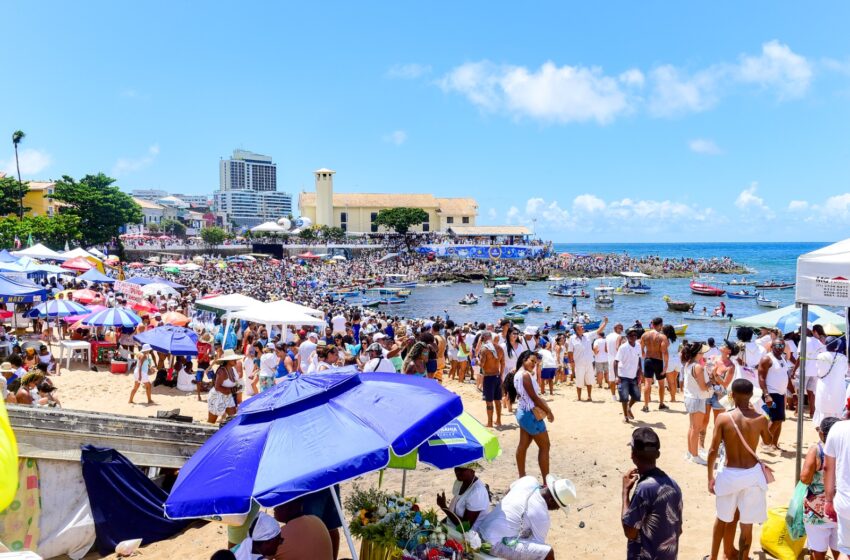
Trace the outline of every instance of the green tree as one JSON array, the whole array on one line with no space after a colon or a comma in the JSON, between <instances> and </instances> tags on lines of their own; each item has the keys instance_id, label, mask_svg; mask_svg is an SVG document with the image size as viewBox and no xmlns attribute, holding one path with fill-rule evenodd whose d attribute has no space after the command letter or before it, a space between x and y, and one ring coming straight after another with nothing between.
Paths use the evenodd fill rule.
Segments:
<instances>
[{"instance_id":1,"label":"green tree","mask_svg":"<svg viewBox=\"0 0 850 560\"><path fill-rule=\"evenodd\" d=\"M428 221L429 217L426 211L420 208L397 207L395 208L386 208L379 211L374 223L380 226L384 226L394 231L399 234L406 234L412 226L418 225L424 222Z\"/></svg>"},{"instance_id":2,"label":"green tree","mask_svg":"<svg viewBox=\"0 0 850 560\"><path fill-rule=\"evenodd\" d=\"M86 175L78 182L71 177L65 176L55 184L53 198L65 204L59 212L78 216L82 243L86 246L105 242L118 235L119 228L127 224L141 223L143 216L140 208L130 196L122 192L118 187L113 185L116 180L101 173L95 175Z\"/></svg>"},{"instance_id":3,"label":"green tree","mask_svg":"<svg viewBox=\"0 0 850 560\"><path fill-rule=\"evenodd\" d=\"M316 239L316 231L312 228L306 228L299 231L299 236L302 240L307 241L311 241Z\"/></svg>"},{"instance_id":4,"label":"green tree","mask_svg":"<svg viewBox=\"0 0 850 560\"><path fill-rule=\"evenodd\" d=\"M25 137L25 133L19 129L13 132L12 138L15 154L16 165L18 180L18 196L19 204L18 206L19 218L23 218L24 212L23 200L28 189L25 189L22 181L19 162L18 147L19 145Z\"/></svg>"},{"instance_id":5,"label":"green tree","mask_svg":"<svg viewBox=\"0 0 850 560\"><path fill-rule=\"evenodd\" d=\"M205 243L209 245L219 245L225 241L226 233L224 229L216 226L204 228L200 231L200 236Z\"/></svg>"},{"instance_id":6,"label":"green tree","mask_svg":"<svg viewBox=\"0 0 850 560\"><path fill-rule=\"evenodd\" d=\"M0 218L0 247L13 247L15 237L23 241L31 234L34 241L42 243L54 249L61 249L67 241L71 242L80 240L81 236L79 229L79 219L72 215L57 215L52 217L42 216L27 216L22 219L15 217Z\"/></svg>"},{"instance_id":7,"label":"green tree","mask_svg":"<svg viewBox=\"0 0 850 560\"><path fill-rule=\"evenodd\" d=\"M326 239L333 240L339 240L345 238L345 232L340 227L330 226L321 226L320 228L322 236Z\"/></svg>"},{"instance_id":8,"label":"green tree","mask_svg":"<svg viewBox=\"0 0 850 560\"><path fill-rule=\"evenodd\" d=\"M186 226L181 222L177 220L170 219L166 219L161 221L160 226L161 230L171 235L181 236L185 235L186 231Z\"/></svg>"},{"instance_id":9,"label":"green tree","mask_svg":"<svg viewBox=\"0 0 850 560\"><path fill-rule=\"evenodd\" d=\"M155 223L151 223L146 225L146 229L147 233L152 234L156 234L160 233L161 229L159 224Z\"/></svg>"},{"instance_id":10,"label":"green tree","mask_svg":"<svg viewBox=\"0 0 850 560\"><path fill-rule=\"evenodd\" d=\"M21 183L13 177L0 177L0 216L5 216L11 214L16 215L20 217L21 205L21 200L28 190L28 182ZM24 208L25 213L30 208Z\"/></svg>"}]
</instances>

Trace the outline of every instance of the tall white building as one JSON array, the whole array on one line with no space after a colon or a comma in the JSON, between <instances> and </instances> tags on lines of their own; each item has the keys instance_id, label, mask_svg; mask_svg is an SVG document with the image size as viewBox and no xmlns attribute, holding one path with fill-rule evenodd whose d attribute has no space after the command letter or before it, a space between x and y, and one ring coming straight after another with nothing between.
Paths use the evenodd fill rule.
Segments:
<instances>
[{"instance_id":1,"label":"tall white building","mask_svg":"<svg viewBox=\"0 0 850 560\"><path fill-rule=\"evenodd\" d=\"M270 157L243 150L234 150L232 159L220 161L220 189L214 193L214 208L217 213L223 216L226 222L233 223L238 227L252 227L266 221L275 221L292 213L292 194L277 191L276 166Z\"/></svg>"},{"instance_id":2,"label":"tall white building","mask_svg":"<svg viewBox=\"0 0 850 560\"><path fill-rule=\"evenodd\" d=\"M220 160L220 190L224 191L233 190L252 190L260 192L277 191L276 166L272 161L272 157L241 150L234 150L231 160Z\"/></svg>"}]
</instances>

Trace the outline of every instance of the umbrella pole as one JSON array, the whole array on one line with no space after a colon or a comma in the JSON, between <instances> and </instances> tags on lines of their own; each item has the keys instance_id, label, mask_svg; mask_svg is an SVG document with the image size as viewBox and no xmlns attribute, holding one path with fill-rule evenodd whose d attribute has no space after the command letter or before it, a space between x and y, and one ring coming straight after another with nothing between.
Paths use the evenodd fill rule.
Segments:
<instances>
[{"instance_id":1,"label":"umbrella pole","mask_svg":"<svg viewBox=\"0 0 850 560\"><path fill-rule=\"evenodd\" d=\"M342 527L344 531L347 543L351 553L353 560L359 560L358 554L355 548L351 534L348 526L345 522L345 518L339 497L334 489L329 487L329 491L332 497L339 516L342 523Z\"/></svg>"},{"instance_id":2,"label":"umbrella pole","mask_svg":"<svg viewBox=\"0 0 850 560\"><path fill-rule=\"evenodd\" d=\"M402 473L402 477L401 494L403 497L405 495L406 487L406 478L407 470L403 469Z\"/></svg>"},{"instance_id":3,"label":"umbrella pole","mask_svg":"<svg viewBox=\"0 0 850 560\"><path fill-rule=\"evenodd\" d=\"M801 313L801 328L799 382L797 413L797 441L795 475L795 482L800 480L801 467L802 461L803 435L803 429L805 410L805 400L806 392L805 388L806 378L807 352L807 342L808 304L803 303ZM774 446L778 442L773 442Z\"/></svg>"}]
</instances>

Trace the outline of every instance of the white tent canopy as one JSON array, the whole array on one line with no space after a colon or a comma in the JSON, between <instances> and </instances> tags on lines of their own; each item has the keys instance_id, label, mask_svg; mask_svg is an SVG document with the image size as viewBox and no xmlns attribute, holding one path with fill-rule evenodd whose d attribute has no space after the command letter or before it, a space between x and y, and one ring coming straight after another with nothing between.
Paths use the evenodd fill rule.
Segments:
<instances>
[{"instance_id":1,"label":"white tent canopy","mask_svg":"<svg viewBox=\"0 0 850 560\"><path fill-rule=\"evenodd\" d=\"M254 298L237 293L218 296L197 300L195 303L196 307L200 307L218 310L227 312L232 311L236 311L263 303Z\"/></svg>"},{"instance_id":2,"label":"white tent canopy","mask_svg":"<svg viewBox=\"0 0 850 560\"><path fill-rule=\"evenodd\" d=\"M229 314L229 319L239 319L251 322L263 324L268 326L275 325L314 326L322 327L326 324L324 320L316 317L295 311L281 312L281 310L273 308L270 304L262 304L262 305L244 309Z\"/></svg>"},{"instance_id":3,"label":"white tent canopy","mask_svg":"<svg viewBox=\"0 0 850 560\"><path fill-rule=\"evenodd\" d=\"M263 305L268 308L275 310L280 313L288 313L295 312L320 318L324 318L324 313L320 310L285 300L278 300Z\"/></svg>"},{"instance_id":4,"label":"white tent canopy","mask_svg":"<svg viewBox=\"0 0 850 560\"><path fill-rule=\"evenodd\" d=\"M25 249L11 252L12 255L19 257L29 257L37 259L59 260L62 261L67 260L69 257L63 255L39 243Z\"/></svg>"},{"instance_id":5,"label":"white tent canopy","mask_svg":"<svg viewBox=\"0 0 850 560\"><path fill-rule=\"evenodd\" d=\"M265 233L284 233L288 231L288 230L274 222L270 221L261 224L250 229L252 232Z\"/></svg>"},{"instance_id":6,"label":"white tent canopy","mask_svg":"<svg viewBox=\"0 0 850 560\"><path fill-rule=\"evenodd\" d=\"M67 259L78 257L82 257L86 258L91 257L99 258L82 248L78 247L68 251L63 252L62 255Z\"/></svg>"},{"instance_id":7,"label":"white tent canopy","mask_svg":"<svg viewBox=\"0 0 850 560\"><path fill-rule=\"evenodd\" d=\"M796 280L796 301L800 303L846 307L850 307L850 238L798 257Z\"/></svg>"},{"instance_id":8,"label":"white tent canopy","mask_svg":"<svg viewBox=\"0 0 850 560\"><path fill-rule=\"evenodd\" d=\"M790 305L784 307L755 315L746 317L734 317L731 324L735 326L764 327L775 327L780 319L792 313L801 314L801 310L794 305ZM831 324L843 331L846 327L844 318L828 310L818 306L811 306L809 310L810 314L808 319L808 323L825 325ZM813 314L818 315L815 319Z\"/></svg>"}]
</instances>

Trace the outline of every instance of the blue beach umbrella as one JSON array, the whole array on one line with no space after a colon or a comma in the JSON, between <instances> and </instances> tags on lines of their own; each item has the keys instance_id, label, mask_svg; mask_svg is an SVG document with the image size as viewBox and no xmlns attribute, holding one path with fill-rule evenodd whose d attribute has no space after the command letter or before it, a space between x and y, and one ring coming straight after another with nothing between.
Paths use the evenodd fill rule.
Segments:
<instances>
[{"instance_id":1,"label":"blue beach umbrella","mask_svg":"<svg viewBox=\"0 0 850 560\"><path fill-rule=\"evenodd\" d=\"M134 327L141 322L141 318L135 313L127 309L119 308L108 308L104 310L93 314L82 320L83 324L93 326L107 326Z\"/></svg>"},{"instance_id":2,"label":"blue beach umbrella","mask_svg":"<svg viewBox=\"0 0 850 560\"><path fill-rule=\"evenodd\" d=\"M465 412L458 417L454 419L434 434L413 453L403 457L393 457L390 464L390 468L399 468L410 469L415 468L417 460L428 464L440 469L447 469L482 460L493 461L501 454L501 450L498 438L472 416Z\"/></svg>"},{"instance_id":3,"label":"blue beach umbrella","mask_svg":"<svg viewBox=\"0 0 850 560\"><path fill-rule=\"evenodd\" d=\"M54 299L41 303L26 313L26 317L32 318L41 317L63 317L88 313L91 311L88 308L74 301L63 299L58 300Z\"/></svg>"},{"instance_id":4,"label":"blue beach umbrella","mask_svg":"<svg viewBox=\"0 0 850 560\"><path fill-rule=\"evenodd\" d=\"M79 280L83 280L94 283L113 283L117 280L101 272L95 268L92 268L87 271L78 277Z\"/></svg>"},{"instance_id":5,"label":"blue beach umbrella","mask_svg":"<svg viewBox=\"0 0 850 560\"><path fill-rule=\"evenodd\" d=\"M166 515L172 519L244 514L249 511L253 499L264 507L272 507L302 496L386 467L392 454L407 455L462 412L461 398L431 380L392 373L349 373L351 368L313 376L294 376L243 403L234 419L227 423L194 454L182 469L165 505Z\"/></svg>"},{"instance_id":6,"label":"blue beach umbrella","mask_svg":"<svg viewBox=\"0 0 850 560\"><path fill-rule=\"evenodd\" d=\"M802 325L801 310L797 309L779 318L776 323L776 327L784 333L792 332L798 329ZM814 322L821 317L816 310L810 308L808 316L810 322Z\"/></svg>"},{"instance_id":7,"label":"blue beach umbrella","mask_svg":"<svg viewBox=\"0 0 850 560\"><path fill-rule=\"evenodd\" d=\"M165 325L144 332L134 336L135 339L142 344L148 344L156 351L177 356L192 356L198 354L197 345L198 339L197 335L193 330L183 327L171 325Z\"/></svg>"}]
</instances>

